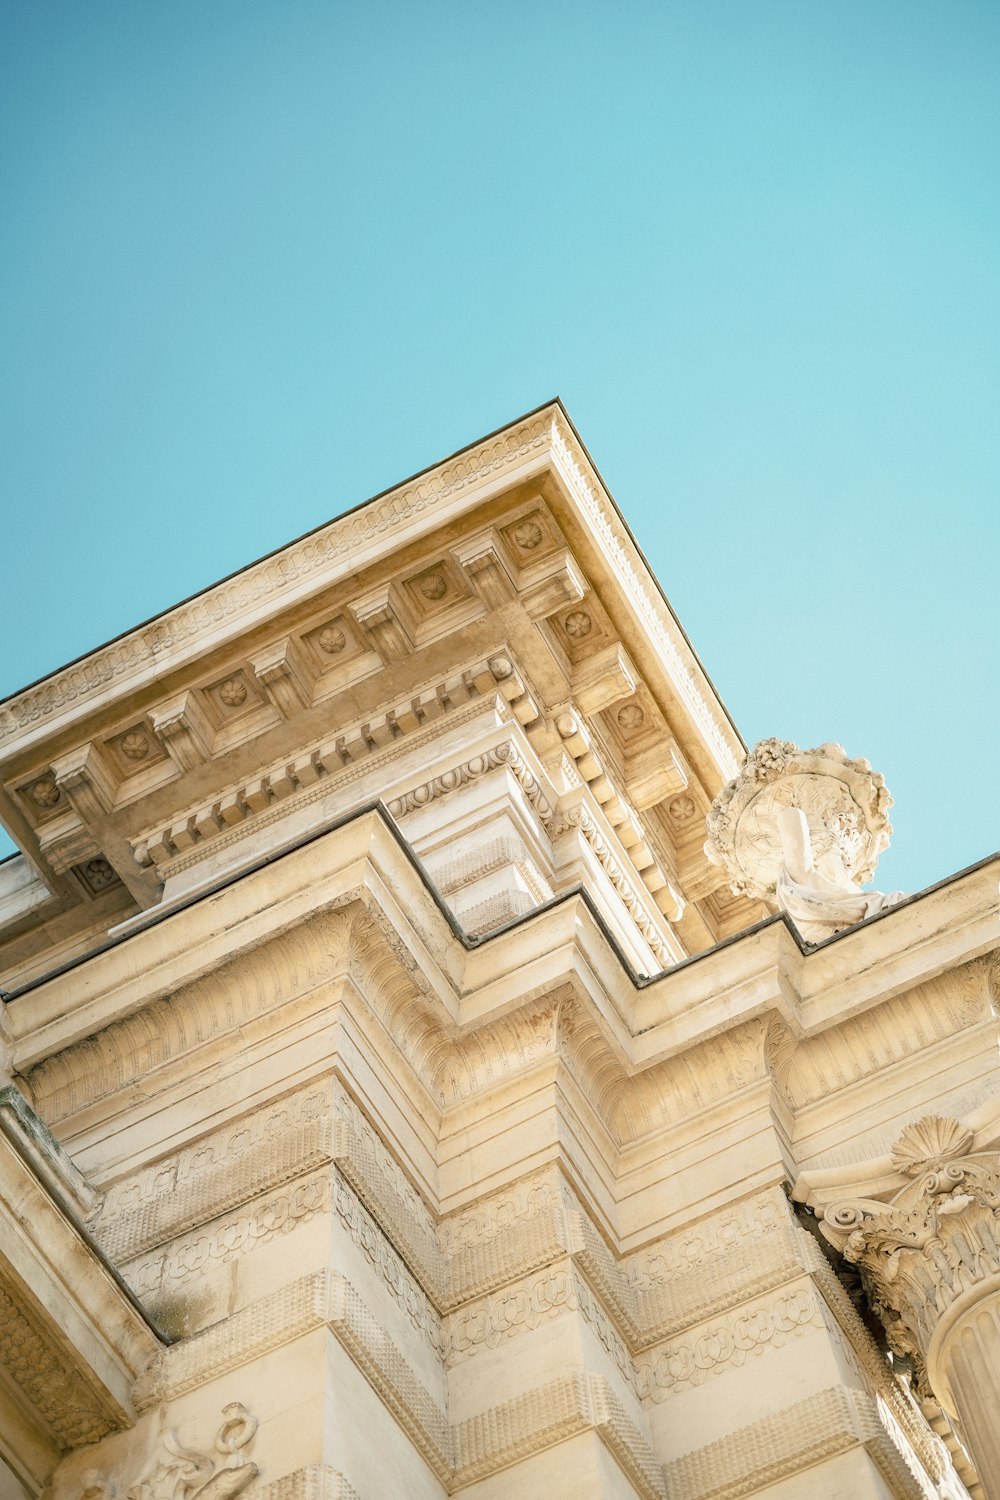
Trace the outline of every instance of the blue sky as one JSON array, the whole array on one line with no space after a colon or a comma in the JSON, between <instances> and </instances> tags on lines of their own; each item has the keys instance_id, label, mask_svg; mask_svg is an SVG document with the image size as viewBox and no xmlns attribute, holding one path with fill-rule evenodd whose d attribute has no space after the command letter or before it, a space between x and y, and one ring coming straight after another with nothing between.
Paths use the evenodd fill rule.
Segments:
<instances>
[{"instance_id":1,"label":"blue sky","mask_svg":"<svg viewBox=\"0 0 1000 1500\"><path fill-rule=\"evenodd\" d=\"M9 692L554 395L561 395L748 743L773 733L808 745L835 738L882 770L896 798L894 846L880 864L879 885L919 890L997 847L997 550L1000 491L1000 9L994 3L773 0L504 5L370 3L3 0L0 6L0 486L4 511L1 694Z\"/></svg>"}]
</instances>

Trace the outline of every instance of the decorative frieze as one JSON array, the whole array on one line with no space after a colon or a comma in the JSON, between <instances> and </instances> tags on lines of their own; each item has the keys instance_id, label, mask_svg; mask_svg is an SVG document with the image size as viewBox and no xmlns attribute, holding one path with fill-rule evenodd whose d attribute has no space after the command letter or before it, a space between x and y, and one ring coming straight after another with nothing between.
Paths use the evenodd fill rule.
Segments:
<instances>
[{"instance_id":1,"label":"decorative frieze","mask_svg":"<svg viewBox=\"0 0 1000 1500\"><path fill-rule=\"evenodd\" d=\"M327 1169L288 1186L255 1198L249 1211L226 1215L214 1221L209 1229L181 1236L171 1242L169 1249L146 1254L124 1264L124 1274L136 1294L155 1308L163 1291L171 1295L210 1268L213 1262L228 1262L249 1253L330 1209L336 1175Z\"/></svg>"},{"instance_id":2,"label":"decorative frieze","mask_svg":"<svg viewBox=\"0 0 1000 1500\"><path fill-rule=\"evenodd\" d=\"M486 1349L494 1349L517 1335L534 1330L542 1323L578 1307L577 1280L568 1261L560 1265L550 1267L540 1275L507 1284L502 1290L463 1303L461 1307L447 1317L445 1325L445 1356L448 1366L457 1365Z\"/></svg>"},{"instance_id":3,"label":"decorative frieze","mask_svg":"<svg viewBox=\"0 0 1000 1500\"><path fill-rule=\"evenodd\" d=\"M634 1317L654 1340L668 1337L731 1307L775 1289L813 1265L804 1258L805 1238L793 1223L786 1199L777 1188L743 1201L627 1258L621 1263L628 1285L636 1299ZM588 1265L592 1277L597 1273Z\"/></svg>"},{"instance_id":4,"label":"decorative frieze","mask_svg":"<svg viewBox=\"0 0 1000 1500\"><path fill-rule=\"evenodd\" d=\"M190 1183L180 1184L129 1213L102 1214L97 1228L108 1254L117 1259L128 1259L173 1238L191 1224L203 1221L238 1204L257 1199L275 1185L303 1175L332 1160L334 1152L334 1131L332 1121L320 1119L285 1127L274 1139L258 1140L253 1149L230 1154L213 1169L204 1170Z\"/></svg>"},{"instance_id":5,"label":"decorative frieze","mask_svg":"<svg viewBox=\"0 0 1000 1500\"><path fill-rule=\"evenodd\" d=\"M445 1344L441 1315L418 1281L339 1172L333 1173L334 1203L338 1217L350 1235L353 1242L363 1253L413 1327L437 1356L444 1358Z\"/></svg>"},{"instance_id":6,"label":"decorative frieze","mask_svg":"<svg viewBox=\"0 0 1000 1500\"><path fill-rule=\"evenodd\" d=\"M349 1281L333 1271L323 1271L299 1280L163 1354L155 1371L141 1383L135 1399L141 1408L176 1397L324 1326L337 1338L438 1477L452 1490L468 1484L578 1432L596 1429L647 1500L664 1500L663 1478L646 1438L639 1432L605 1379L579 1371L533 1390L452 1427L443 1408L422 1383Z\"/></svg>"},{"instance_id":7,"label":"decorative frieze","mask_svg":"<svg viewBox=\"0 0 1000 1500\"><path fill-rule=\"evenodd\" d=\"M443 1249L447 1255L450 1277L448 1304L451 1308L550 1263L570 1250L570 1229L567 1212L569 1190L557 1172L548 1168L480 1201L474 1207L443 1219L440 1230Z\"/></svg>"},{"instance_id":8,"label":"decorative frieze","mask_svg":"<svg viewBox=\"0 0 1000 1500\"><path fill-rule=\"evenodd\" d=\"M814 1329L839 1325L874 1391L931 1476L946 1472L939 1446L908 1406L813 1241L795 1226L782 1193L772 1189L619 1262L560 1173L548 1168L438 1223L355 1102L339 1085L324 1084L290 1097L271 1110L189 1148L166 1179L154 1170L113 1190L108 1202L122 1220L186 1191L201 1214L211 1216L241 1155L262 1155L268 1163L270 1134L295 1145L289 1156L305 1175L254 1200L252 1208L217 1219L208 1230L178 1238L156 1264L161 1285L184 1287L210 1259L240 1255L316 1212L333 1211L427 1348L453 1367L561 1316L577 1315L591 1328L627 1387L655 1405ZM332 1329L441 1474L452 1460L439 1420L427 1414L413 1370L390 1357L390 1345L352 1289L320 1270L276 1296L252 1305L166 1354L142 1396L143 1403L188 1389L324 1324ZM336 1131L322 1139L336 1165L314 1170L304 1126L328 1126L335 1111ZM559 1007L551 1003L539 1011L550 1029ZM268 1175L261 1170L245 1180L250 1191ZM509 1039L497 1038L498 1058L509 1050Z\"/></svg>"},{"instance_id":9,"label":"decorative frieze","mask_svg":"<svg viewBox=\"0 0 1000 1500\"><path fill-rule=\"evenodd\" d=\"M107 1220L130 1217L167 1196L175 1197L189 1190L208 1173L224 1178L227 1173L238 1176L241 1163L268 1149L287 1133L304 1141L308 1137L295 1135L305 1127L322 1124L334 1109L334 1081L328 1078L319 1083L292 1092L209 1133L174 1154L108 1185L95 1224L98 1232ZM200 1207L210 1207L213 1214L225 1211L209 1195Z\"/></svg>"},{"instance_id":10,"label":"decorative frieze","mask_svg":"<svg viewBox=\"0 0 1000 1500\"><path fill-rule=\"evenodd\" d=\"M380 1326L352 1285L343 1276L331 1275L328 1279L328 1325L434 1471L444 1480L450 1477L453 1465L454 1443L445 1410L418 1379L389 1336Z\"/></svg>"},{"instance_id":11,"label":"decorative frieze","mask_svg":"<svg viewBox=\"0 0 1000 1500\"><path fill-rule=\"evenodd\" d=\"M706 1224L697 1240L673 1235L654 1258L647 1251L618 1264L573 1195L551 1173L528 1180L443 1223L442 1230L450 1271L465 1249L491 1244L504 1250L502 1269L494 1262L491 1279L504 1278L493 1292L466 1295L445 1320L341 1174L329 1168L255 1202L251 1211L216 1219L208 1230L176 1240L167 1253L130 1267L129 1278L144 1295L164 1288L182 1292L212 1262L241 1256L330 1207L428 1349L454 1367L562 1315L579 1314L593 1331L626 1384L645 1399L659 1403L815 1327L823 1327L831 1309L874 1393L881 1399L932 1477L940 1478L948 1467L937 1444L901 1391L814 1242L786 1218L774 1222L765 1197ZM552 1205L559 1205L568 1234L543 1228ZM542 1271L517 1276L517 1264L544 1258ZM726 1314L711 1323L713 1301ZM647 1350L634 1363L630 1348ZM758 1292L767 1285L777 1289L762 1298ZM662 1281L664 1264L674 1268Z\"/></svg>"},{"instance_id":12,"label":"decorative frieze","mask_svg":"<svg viewBox=\"0 0 1000 1500\"><path fill-rule=\"evenodd\" d=\"M431 1211L417 1193L351 1097L344 1090L338 1090L335 1161L342 1174L438 1307L445 1305L448 1273Z\"/></svg>"},{"instance_id":13,"label":"decorative frieze","mask_svg":"<svg viewBox=\"0 0 1000 1500\"><path fill-rule=\"evenodd\" d=\"M764 1194L622 1263L616 1261L567 1185L549 1169L444 1221L439 1234L452 1290L442 1295L455 1308L444 1321L381 1229L338 1173L312 1174L291 1191L308 1193L308 1212L328 1207L327 1183L332 1182L337 1216L419 1335L453 1366L563 1315L579 1314L592 1329L628 1386L655 1404L823 1324L830 1305L880 1398L931 1475L943 1473L941 1456L899 1391L817 1248L791 1221L781 1194ZM407 1367L396 1370L369 1314L342 1289L314 1277L245 1311L166 1355L155 1390L176 1393L215 1376L221 1365L250 1359L325 1322L334 1330L378 1389L410 1412L407 1422L422 1426L418 1446L432 1445L435 1466L443 1463L440 1430L419 1415L420 1402ZM285 1226L287 1189L254 1207L254 1214L224 1217L207 1233L174 1244L169 1281L190 1279L204 1264L205 1253L225 1258L251 1249L254 1221L276 1234ZM392 1180L396 1227L420 1205L350 1096L340 1095L341 1119L352 1126L340 1143L372 1177ZM672 1323L689 1331L660 1348L664 1326ZM314 1090L308 1097L312 1109L329 1102L329 1092ZM517 1266L542 1258L540 1272L516 1275ZM478 1278L500 1288L477 1295L468 1288ZM710 1323L712 1300L731 1310ZM220 1160L219 1143L209 1143L208 1160ZM647 1349L635 1367L629 1346ZM770 1295L753 1297L763 1284L776 1288ZM465 1284L464 1296L454 1288L455 1271ZM384 1181L378 1206L384 1215L387 1201Z\"/></svg>"},{"instance_id":14,"label":"decorative frieze","mask_svg":"<svg viewBox=\"0 0 1000 1500\"><path fill-rule=\"evenodd\" d=\"M799 1282L764 1300L741 1306L723 1318L697 1329L640 1359L638 1367L640 1393L658 1403L679 1392L700 1386L709 1378L745 1364L749 1358L783 1345L791 1338L815 1328L826 1327L821 1301L808 1282Z\"/></svg>"},{"instance_id":15,"label":"decorative frieze","mask_svg":"<svg viewBox=\"0 0 1000 1500\"><path fill-rule=\"evenodd\" d=\"M641 1383L636 1364L625 1340L619 1331L613 1312L608 1310L583 1277L576 1275L574 1279L574 1288L578 1307L584 1319L616 1368L623 1383L628 1386L637 1398L641 1397Z\"/></svg>"},{"instance_id":16,"label":"decorative frieze","mask_svg":"<svg viewBox=\"0 0 1000 1500\"><path fill-rule=\"evenodd\" d=\"M500 743L477 755L450 767L433 778L388 801L388 810L394 818L400 819L492 772L503 769L511 774L544 824L552 819L553 809L520 749L512 739Z\"/></svg>"}]
</instances>

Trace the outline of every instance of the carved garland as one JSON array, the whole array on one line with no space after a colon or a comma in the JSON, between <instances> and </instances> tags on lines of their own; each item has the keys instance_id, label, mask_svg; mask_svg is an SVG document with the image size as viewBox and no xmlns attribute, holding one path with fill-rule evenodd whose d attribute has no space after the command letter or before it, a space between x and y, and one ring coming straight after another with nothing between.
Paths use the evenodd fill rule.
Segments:
<instances>
[{"instance_id":1,"label":"carved garland","mask_svg":"<svg viewBox=\"0 0 1000 1500\"><path fill-rule=\"evenodd\" d=\"M104 1408L79 1371L66 1360L39 1328L33 1314L12 1286L0 1282L0 1367L39 1414L62 1446L69 1448L96 1441L124 1424Z\"/></svg>"}]
</instances>

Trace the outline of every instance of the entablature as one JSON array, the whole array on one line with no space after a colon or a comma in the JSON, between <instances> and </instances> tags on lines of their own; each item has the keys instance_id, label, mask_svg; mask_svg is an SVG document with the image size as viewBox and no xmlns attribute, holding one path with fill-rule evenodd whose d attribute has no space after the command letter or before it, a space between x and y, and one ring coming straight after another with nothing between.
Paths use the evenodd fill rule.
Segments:
<instances>
[{"instance_id":1,"label":"entablature","mask_svg":"<svg viewBox=\"0 0 1000 1500\"><path fill-rule=\"evenodd\" d=\"M628 848L645 842L660 868L661 911L679 926L685 951L697 951L734 926L714 908L695 909L721 881L705 860L697 833L713 795L743 748L561 408L556 403L261 562L0 706L0 814L36 868L50 895L19 914L15 932L75 907L81 940L100 912L149 909L161 900L166 869L287 799L305 798L318 780L405 737L468 698L499 687L544 754L563 740L618 830L632 829ZM517 696L492 672L497 656L509 660ZM748 903L735 918L745 926L763 912ZM622 796L630 815L615 817Z\"/></svg>"},{"instance_id":2,"label":"entablature","mask_svg":"<svg viewBox=\"0 0 1000 1500\"><path fill-rule=\"evenodd\" d=\"M482 941L464 938L384 811L368 810L162 915L148 914L109 948L15 996L8 1006L14 1065L37 1089L41 1112L63 1120L86 1103L86 1069L97 1065L107 1036L108 1066L126 1090L121 1047L108 1030L136 1018L137 1058L149 1057L146 1036L155 1036L156 1056L170 1063L171 1027L181 1027L187 1049L201 1047L202 1023L186 1023L181 999L199 986L222 1018L203 1029L213 1048L223 1047L226 1024L250 1037L239 1006L259 1004L262 1047L270 1020L305 982L317 1005L342 968L341 951L376 952L397 996L379 1020L391 1033L398 1013L404 1052L442 1108L441 1067L455 1079L463 1046L469 1057L519 1058L517 1031L542 1001L558 1000L550 1019L527 1027L536 1040L549 1028L558 1054L572 1055L580 1089L618 1145L666 1129L694 1129L697 1112L744 1088L769 1091L793 1141L796 1114L814 1107L818 1083L844 1093L864 1083L866 1119L898 1109L887 1082L896 1067L918 1069L913 1098L922 1087L938 1089L953 1034L977 1032L986 1018L971 1005L970 975L959 975L952 1018L930 1035L915 1024L918 988L932 986L994 948L995 860L812 951L804 951L782 917L646 980L632 971L591 897L570 890ZM810 1054L820 1040L845 1056L839 1074L814 1080ZM352 911L362 914L356 936L334 937L323 923ZM139 1018L166 999L170 1005L155 1024ZM352 980L359 996L371 995L373 978ZM867 1015L878 1021L863 1037L859 1023ZM996 1039L980 1035L978 1046L992 1052ZM931 988L918 1003L940 1006ZM179 1057L170 1066L186 1071L192 1059Z\"/></svg>"}]
</instances>

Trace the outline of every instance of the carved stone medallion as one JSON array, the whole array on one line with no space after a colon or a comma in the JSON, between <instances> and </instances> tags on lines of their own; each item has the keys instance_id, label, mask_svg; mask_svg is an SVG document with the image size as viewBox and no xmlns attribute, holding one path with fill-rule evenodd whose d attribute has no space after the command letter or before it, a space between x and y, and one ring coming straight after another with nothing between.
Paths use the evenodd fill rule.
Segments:
<instances>
[{"instance_id":1,"label":"carved stone medallion","mask_svg":"<svg viewBox=\"0 0 1000 1500\"><path fill-rule=\"evenodd\" d=\"M882 778L865 759L850 760L840 745L830 744L802 751L793 743L770 738L757 743L737 777L727 785L714 801L707 820L708 838L705 847L708 858L725 869L735 892L763 899L774 896L784 851L776 822L779 807L799 808L805 814L817 862L832 853L850 881L862 882L872 878L880 853L888 846L892 829L887 813L893 802Z\"/></svg>"}]
</instances>

